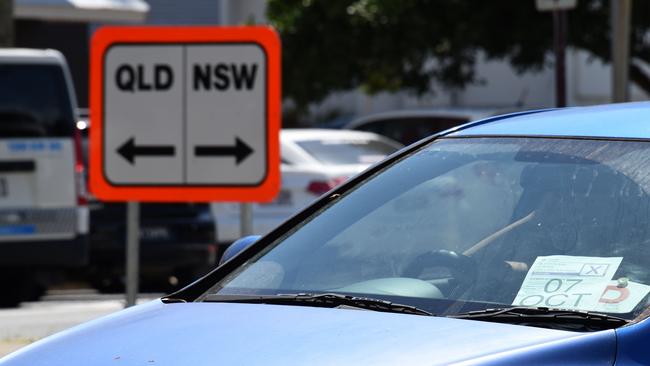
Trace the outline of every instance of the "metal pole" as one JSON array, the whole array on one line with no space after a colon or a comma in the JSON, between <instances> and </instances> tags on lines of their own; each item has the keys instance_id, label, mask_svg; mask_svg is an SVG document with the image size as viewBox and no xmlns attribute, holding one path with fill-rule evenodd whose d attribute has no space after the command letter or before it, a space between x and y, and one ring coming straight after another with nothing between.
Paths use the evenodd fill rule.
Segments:
<instances>
[{"instance_id":1,"label":"metal pole","mask_svg":"<svg viewBox=\"0 0 650 366\"><path fill-rule=\"evenodd\" d=\"M14 20L13 16L14 10L14 0L0 0L0 47L12 47L14 43Z\"/></svg>"},{"instance_id":2,"label":"metal pole","mask_svg":"<svg viewBox=\"0 0 650 366\"><path fill-rule=\"evenodd\" d=\"M629 100L629 48L630 20L632 4L632 0L612 0L611 4L612 42L611 46L612 58L612 102L625 102Z\"/></svg>"},{"instance_id":3,"label":"metal pole","mask_svg":"<svg viewBox=\"0 0 650 366\"><path fill-rule=\"evenodd\" d=\"M126 260L126 308L135 305L138 292L139 266L139 234L140 214L139 216L140 207L139 202L127 202L127 237Z\"/></svg>"},{"instance_id":4,"label":"metal pole","mask_svg":"<svg viewBox=\"0 0 650 366\"><path fill-rule=\"evenodd\" d=\"M240 203L240 237L248 236L253 234L253 225L252 204L250 203Z\"/></svg>"},{"instance_id":5,"label":"metal pole","mask_svg":"<svg viewBox=\"0 0 650 366\"><path fill-rule=\"evenodd\" d=\"M230 21L229 12L230 14L230 5L229 0L220 0L220 9L219 7L220 15L220 25L225 26L229 25Z\"/></svg>"},{"instance_id":6,"label":"metal pole","mask_svg":"<svg viewBox=\"0 0 650 366\"><path fill-rule=\"evenodd\" d=\"M556 107L566 107L566 80L565 57L566 39L567 17L567 10L554 10L553 15L554 45L555 57L555 81Z\"/></svg>"}]
</instances>

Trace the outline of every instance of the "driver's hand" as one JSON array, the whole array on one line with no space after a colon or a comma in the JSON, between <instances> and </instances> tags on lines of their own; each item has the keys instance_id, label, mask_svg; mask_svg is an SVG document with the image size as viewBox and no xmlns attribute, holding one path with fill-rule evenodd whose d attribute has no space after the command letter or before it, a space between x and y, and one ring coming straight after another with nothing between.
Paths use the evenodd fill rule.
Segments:
<instances>
[{"instance_id":1,"label":"driver's hand","mask_svg":"<svg viewBox=\"0 0 650 366\"><path fill-rule=\"evenodd\" d=\"M529 267L526 263L522 262L512 261L505 261L505 263L509 266L511 270L518 272L527 272L529 268Z\"/></svg>"}]
</instances>

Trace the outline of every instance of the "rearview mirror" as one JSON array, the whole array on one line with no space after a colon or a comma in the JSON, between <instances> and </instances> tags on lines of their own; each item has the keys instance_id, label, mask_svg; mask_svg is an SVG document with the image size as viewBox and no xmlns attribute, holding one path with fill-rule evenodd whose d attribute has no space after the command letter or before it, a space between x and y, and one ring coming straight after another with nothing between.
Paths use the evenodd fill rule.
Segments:
<instances>
[{"instance_id":1,"label":"rearview mirror","mask_svg":"<svg viewBox=\"0 0 650 366\"><path fill-rule=\"evenodd\" d=\"M258 240L262 236L258 235L252 235L246 236L241 238L237 240L226 249L223 254L219 262L219 266L220 265L226 262L235 256Z\"/></svg>"}]
</instances>

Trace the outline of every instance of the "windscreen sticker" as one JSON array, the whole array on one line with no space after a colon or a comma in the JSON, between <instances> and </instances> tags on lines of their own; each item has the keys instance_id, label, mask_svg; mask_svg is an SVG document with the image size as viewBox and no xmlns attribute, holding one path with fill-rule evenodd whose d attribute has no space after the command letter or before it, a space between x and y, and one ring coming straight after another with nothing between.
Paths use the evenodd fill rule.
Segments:
<instances>
[{"instance_id":1,"label":"windscreen sticker","mask_svg":"<svg viewBox=\"0 0 650 366\"><path fill-rule=\"evenodd\" d=\"M598 309L601 297L609 285L623 258L619 257L611 257L607 258L599 257L567 256L543 256L537 258L529 270L512 304L518 306L531 306L568 309L593 310Z\"/></svg>"},{"instance_id":2,"label":"windscreen sticker","mask_svg":"<svg viewBox=\"0 0 650 366\"><path fill-rule=\"evenodd\" d=\"M632 312L637 305L650 293L650 286L626 280L624 281L619 280L615 281L611 281L604 291L594 311L613 313L627 313Z\"/></svg>"}]
</instances>

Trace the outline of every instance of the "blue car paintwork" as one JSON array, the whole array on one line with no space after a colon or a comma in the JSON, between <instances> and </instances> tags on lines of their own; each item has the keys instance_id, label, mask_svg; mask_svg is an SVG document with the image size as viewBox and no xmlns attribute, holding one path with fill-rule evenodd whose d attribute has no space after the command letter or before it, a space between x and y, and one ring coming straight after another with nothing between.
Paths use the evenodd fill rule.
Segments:
<instances>
[{"instance_id":1,"label":"blue car paintwork","mask_svg":"<svg viewBox=\"0 0 650 366\"><path fill-rule=\"evenodd\" d=\"M539 113L530 113L498 117L490 120L479 121L467 124L458 129L448 131L450 136L510 135L531 136L607 137L639 139L644 138L650 138L650 102L639 102L585 107L578 107L540 111Z\"/></svg>"},{"instance_id":2,"label":"blue car paintwork","mask_svg":"<svg viewBox=\"0 0 650 366\"><path fill-rule=\"evenodd\" d=\"M650 322L646 319L644 322L637 324L621 328L616 330L617 338L617 348L616 365L650 365L650 349L648 346L650 343Z\"/></svg>"},{"instance_id":3,"label":"blue car paintwork","mask_svg":"<svg viewBox=\"0 0 650 366\"><path fill-rule=\"evenodd\" d=\"M437 365L448 364L477 365L650 365L650 319L617 329L590 333L580 333L476 321L354 310L254 304L200 303L183 303L165 304L153 301L74 328L38 342L0 360L0 365L173 365L262 364L271 365L314 364L318 365L371 364ZM517 113L470 123L442 133L452 136L510 135L609 137L626 138L650 138L650 103L631 103L627 104ZM422 143L416 143L399 154L407 153Z\"/></svg>"},{"instance_id":4,"label":"blue car paintwork","mask_svg":"<svg viewBox=\"0 0 650 366\"><path fill-rule=\"evenodd\" d=\"M521 360L522 352L531 352L541 360L563 362L573 360L594 365L610 365L615 355L615 339L613 331L589 334L467 320L344 309L336 309L275 305L213 303L166 304L154 301L87 324L54 336L15 353L4 360L4 366L23 365L91 365L95 366L110 365L297 365L445 365L458 362L473 364L476 359L489 364L512 364ZM563 351L547 353L555 349Z\"/></svg>"}]
</instances>

